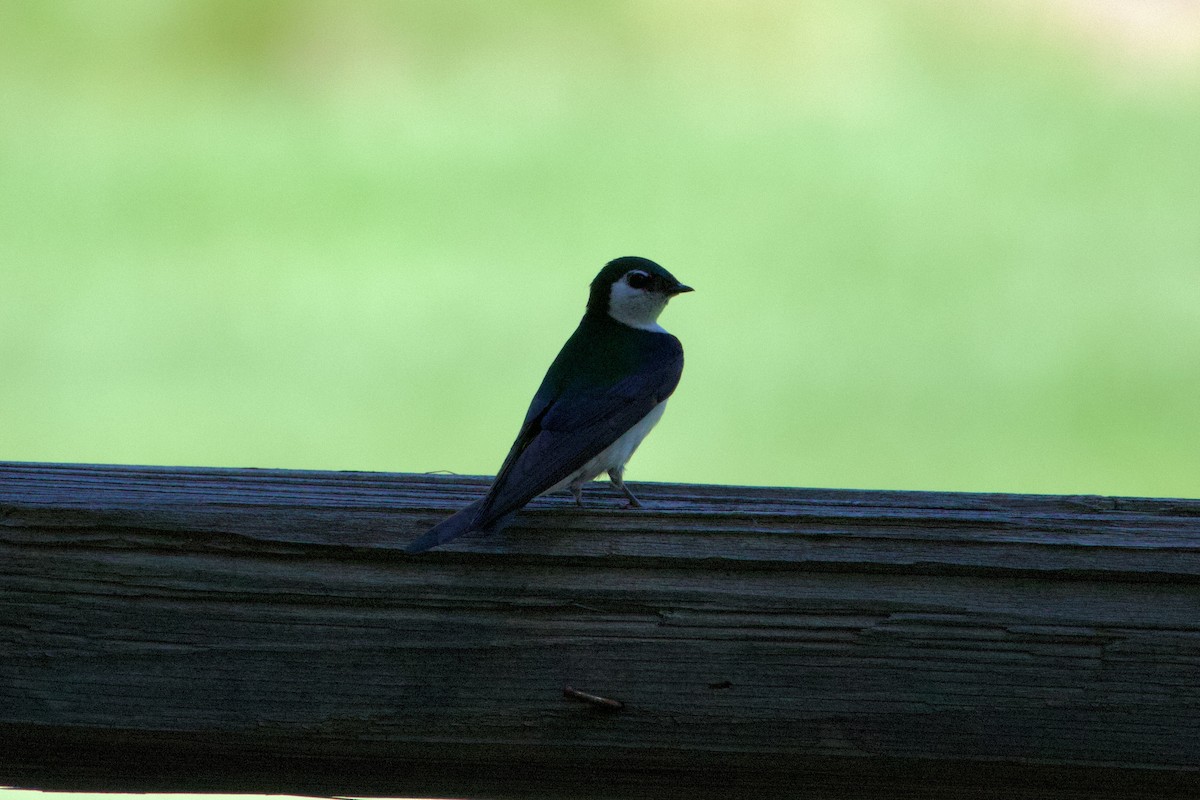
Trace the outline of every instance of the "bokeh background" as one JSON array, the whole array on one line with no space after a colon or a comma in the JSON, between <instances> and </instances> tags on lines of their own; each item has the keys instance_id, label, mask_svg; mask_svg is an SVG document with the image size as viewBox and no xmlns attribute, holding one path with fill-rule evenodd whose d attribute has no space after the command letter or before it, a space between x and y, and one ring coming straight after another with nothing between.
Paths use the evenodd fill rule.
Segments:
<instances>
[{"instance_id":1,"label":"bokeh background","mask_svg":"<svg viewBox=\"0 0 1200 800\"><path fill-rule=\"evenodd\" d=\"M1200 496L1200 6L1183 0L889 0L545 2L379 2L200 0L6 1L0 5L0 459L490 473L500 463L543 371L581 315L588 281L607 259L632 253L656 259L698 290L673 302L661 321L684 341L689 365L665 419L631 463L630 479L780 485Z\"/></svg>"}]
</instances>

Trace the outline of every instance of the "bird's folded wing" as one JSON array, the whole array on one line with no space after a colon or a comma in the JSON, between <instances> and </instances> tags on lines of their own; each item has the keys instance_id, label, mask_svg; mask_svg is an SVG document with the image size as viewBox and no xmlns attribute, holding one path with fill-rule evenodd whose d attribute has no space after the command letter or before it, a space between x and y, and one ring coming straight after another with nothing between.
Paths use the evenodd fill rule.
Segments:
<instances>
[{"instance_id":1,"label":"bird's folded wing","mask_svg":"<svg viewBox=\"0 0 1200 800\"><path fill-rule=\"evenodd\" d=\"M541 413L527 420L494 484L480 518L484 520L496 518L515 510L568 477L614 442L672 393L679 380L683 365L682 352L673 357L629 376L603 389L567 390L547 405Z\"/></svg>"}]
</instances>

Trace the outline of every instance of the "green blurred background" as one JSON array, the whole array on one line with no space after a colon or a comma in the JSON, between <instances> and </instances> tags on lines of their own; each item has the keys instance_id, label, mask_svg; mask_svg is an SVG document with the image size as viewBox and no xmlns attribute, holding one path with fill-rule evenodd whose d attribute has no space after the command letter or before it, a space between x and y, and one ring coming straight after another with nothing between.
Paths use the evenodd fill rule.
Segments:
<instances>
[{"instance_id":1,"label":"green blurred background","mask_svg":"<svg viewBox=\"0 0 1200 800\"><path fill-rule=\"evenodd\" d=\"M633 480L888 488L1200 496L1200 15L1194 3L978 2L353 2L210 0L4 1L0 15L0 459L487 473L498 467L543 371L580 316L591 276L613 256L651 256L698 290L673 302L661 322L684 341L689 365L669 411L629 468Z\"/></svg>"}]
</instances>

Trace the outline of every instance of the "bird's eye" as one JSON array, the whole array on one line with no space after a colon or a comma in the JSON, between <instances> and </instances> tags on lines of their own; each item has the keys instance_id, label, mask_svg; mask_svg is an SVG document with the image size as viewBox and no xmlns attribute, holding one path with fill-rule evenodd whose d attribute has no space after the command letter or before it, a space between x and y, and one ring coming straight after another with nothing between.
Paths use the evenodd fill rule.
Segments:
<instances>
[{"instance_id":1,"label":"bird's eye","mask_svg":"<svg viewBox=\"0 0 1200 800\"><path fill-rule=\"evenodd\" d=\"M626 282L631 288L638 289L644 289L649 286L651 279L647 273L639 271L632 271L626 274Z\"/></svg>"}]
</instances>

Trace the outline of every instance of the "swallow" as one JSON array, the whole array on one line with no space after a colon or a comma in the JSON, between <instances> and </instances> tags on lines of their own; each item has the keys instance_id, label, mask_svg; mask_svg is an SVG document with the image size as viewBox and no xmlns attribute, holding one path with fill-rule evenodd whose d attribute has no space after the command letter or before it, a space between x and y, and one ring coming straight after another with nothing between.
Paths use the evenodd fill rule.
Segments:
<instances>
[{"instance_id":1,"label":"swallow","mask_svg":"<svg viewBox=\"0 0 1200 800\"><path fill-rule=\"evenodd\" d=\"M529 407L517 437L486 495L429 530L406 547L408 553L420 553L472 532L492 533L502 529L523 506L540 495L569 489L581 507L583 486L604 472L628 500L629 508L642 505L623 478L627 461L660 418L683 370L683 349L678 339L659 326L657 319L672 297L692 290L657 263L641 257L621 257L606 264L591 283L585 315L550 366Z\"/></svg>"}]
</instances>

